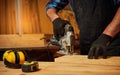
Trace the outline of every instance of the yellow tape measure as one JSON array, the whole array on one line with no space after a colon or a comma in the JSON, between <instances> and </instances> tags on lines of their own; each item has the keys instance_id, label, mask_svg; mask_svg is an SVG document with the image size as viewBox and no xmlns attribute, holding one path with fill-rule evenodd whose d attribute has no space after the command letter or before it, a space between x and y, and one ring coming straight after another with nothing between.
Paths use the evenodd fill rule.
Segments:
<instances>
[{"instance_id":1,"label":"yellow tape measure","mask_svg":"<svg viewBox=\"0 0 120 75\"><path fill-rule=\"evenodd\" d=\"M39 65L37 61L33 61L29 62L28 61L24 62L24 65L23 63L21 67L23 72L33 72L39 70Z\"/></svg>"}]
</instances>

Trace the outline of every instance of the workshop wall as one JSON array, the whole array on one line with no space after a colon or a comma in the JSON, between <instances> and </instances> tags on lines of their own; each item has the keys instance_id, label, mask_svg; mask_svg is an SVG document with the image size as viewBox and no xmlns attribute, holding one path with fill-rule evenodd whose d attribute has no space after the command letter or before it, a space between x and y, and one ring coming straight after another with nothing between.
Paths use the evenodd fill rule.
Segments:
<instances>
[{"instance_id":1,"label":"workshop wall","mask_svg":"<svg viewBox=\"0 0 120 75\"><path fill-rule=\"evenodd\" d=\"M15 3L15 0L0 0L0 34L10 34L14 33L12 34L16 33L16 26L15 13L15 5L14 7Z\"/></svg>"},{"instance_id":2,"label":"workshop wall","mask_svg":"<svg viewBox=\"0 0 120 75\"><path fill-rule=\"evenodd\" d=\"M45 6L48 0L0 0L0 34L17 34L15 33L22 34L32 34L41 33L50 34L54 33L52 31L52 24L46 15L45 8ZM74 15L72 11L70 9L68 5L65 9L65 10L60 11L60 14L62 18L70 21L74 27L75 31L75 33L78 33L79 31L77 27L77 25L74 19Z\"/></svg>"}]
</instances>

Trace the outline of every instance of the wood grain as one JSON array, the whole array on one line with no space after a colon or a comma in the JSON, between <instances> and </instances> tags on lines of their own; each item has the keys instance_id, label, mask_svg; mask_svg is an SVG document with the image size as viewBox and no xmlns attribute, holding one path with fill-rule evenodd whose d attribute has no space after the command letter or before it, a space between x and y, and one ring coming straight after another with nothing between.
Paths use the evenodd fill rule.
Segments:
<instances>
[{"instance_id":1,"label":"wood grain","mask_svg":"<svg viewBox=\"0 0 120 75\"><path fill-rule=\"evenodd\" d=\"M13 35L0 35L0 47L1 49L10 48L26 48L39 47L44 47L45 46L45 42L43 38L43 40L39 40L44 37L46 36L43 34L26 34L19 36L21 35L17 35L15 34Z\"/></svg>"},{"instance_id":2,"label":"wood grain","mask_svg":"<svg viewBox=\"0 0 120 75\"><path fill-rule=\"evenodd\" d=\"M37 34L41 33L46 34L53 34L53 27L52 23L49 19L46 14L46 10L45 8L48 1L49 0L20 0L20 12L18 12L19 8L18 10L15 6L17 6L16 2L15 1L17 0L0 0L0 34L14 34L19 33L19 31L24 34ZM65 19L69 21L70 21L73 26L75 30L75 33L78 34L79 32L77 25L75 21L73 13L70 9L68 5L65 9L66 10L61 11L59 15L61 16L61 18ZM20 18L19 22L20 21L19 29L17 25L18 23L16 14L19 13L21 20Z\"/></svg>"},{"instance_id":3,"label":"wood grain","mask_svg":"<svg viewBox=\"0 0 120 75\"><path fill-rule=\"evenodd\" d=\"M6 75L10 74L15 75L120 75L120 64L116 64L120 62L120 57L112 57L108 59L103 60L103 59L94 60L90 60L86 58L88 56L74 55L72 56L66 56L60 57L60 59L58 57L55 62L39 62L39 68L40 70L36 72L32 72L28 73L22 72L21 69L13 69L5 67L6 66L2 63L4 62L0 62L0 74L2 75ZM69 62L64 62L67 60L69 60ZM65 59L63 60L62 61L61 59ZM61 61L59 61L57 60L61 60ZM110 63L105 63L108 62ZM89 61L91 62L88 62Z\"/></svg>"},{"instance_id":4,"label":"wood grain","mask_svg":"<svg viewBox=\"0 0 120 75\"><path fill-rule=\"evenodd\" d=\"M101 58L101 57L98 59L88 59L87 56L73 55L66 55L68 56L63 56L55 59L55 62L60 62L73 63L80 63L87 64L91 64L95 65L93 64L100 65L112 65L119 66L120 68L120 57L119 56L117 57L109 57L106 59ZM74 62L71 61L76 61Z\"/></svg>"}]
</instances>

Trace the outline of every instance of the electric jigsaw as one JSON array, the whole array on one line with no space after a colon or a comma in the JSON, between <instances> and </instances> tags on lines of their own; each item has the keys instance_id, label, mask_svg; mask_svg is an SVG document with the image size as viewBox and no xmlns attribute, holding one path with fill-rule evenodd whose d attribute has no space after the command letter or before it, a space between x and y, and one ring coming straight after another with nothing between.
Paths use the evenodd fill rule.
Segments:
<instances>
[{"instance_id":1,"label":"electric jigsaw","mask_svg":"<svg viewBox=\"0 0 120 75\"><path fill-rule=\"evenodd\" d=\"M70 24L66 24L68 25L65 25L64 29L65 27L65 31L64 36L60 37L58 41L54 36L53 36L51 40L50 41L51 44L54 45L61 47L60 48L59 52L58 50L57 53L66 55L70 55L74 53L74 43L75 39L74 41L75 37L74 34L74 30L72 26Z\"/></svg>"}]
</instances>

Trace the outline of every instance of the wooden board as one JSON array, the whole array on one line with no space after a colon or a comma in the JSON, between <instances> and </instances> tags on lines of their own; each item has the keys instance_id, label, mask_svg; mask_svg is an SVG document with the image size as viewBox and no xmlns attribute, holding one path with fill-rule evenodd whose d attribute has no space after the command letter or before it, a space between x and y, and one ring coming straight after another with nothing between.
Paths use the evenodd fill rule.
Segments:
<instances>
[{"instance_id":1,"label":"wooden board","mask_svg":"<svg viewBox=\"0 0 120 75\"><path fill-rule=\"evenodd\" d=\"M40 39L46 36L43 34L26 34L20 35L14 34L12 35L0 35L0 49L14 48L32 48L41 47L45 47L45 41L43 38L42 40Z\"/></svg>"},{"instance_id":2,"label":"wooden board","mask_svg":"<svg viewBox=\"0 0 120 75\"><path fill-rule=\"evenodd\" d=\"M117 66L117 64L120 68L120 57L119 56L117 57L109 57L106 59L98 58L100 59L88 59L87 56L73 55L65 55L67 56L63 56L55 59L55 62L62 62L69 63L73 63L77 64L75 63L83 64L87 64L100 65L113 65Z\"/></svg>"},{"instance_id":3,"label":"wooden board","mask_svg":"<svg viewBox=\"0 0 120 75\"><path fill-rule=\"evenodd\" d=\"M74 56L67 56L59 57L61 58L59 59L64 59L64 62L63 60L59 61L58 60L59 58L57 58L55 62L39 62L39 66L40 70L36 72L32 72L28 73L22 72L21 69L13 69L5 67L6 66L2 63L4 62L0 62L0 75L9 75L7 74L16 75L120 75L120 64L118 64L120 61L120 57L112 57L108 59L103 60L105 59L91 60L87 59L86 56L79 56L81 55L77 56L76 55ZM69 62L66 61L70 60L69 61ZM75 57L77 58L72 58ZM90 61L92 62L87 62ZM67 58L69 59L66 59Z\"/></svg>"}]
</instances>

